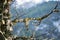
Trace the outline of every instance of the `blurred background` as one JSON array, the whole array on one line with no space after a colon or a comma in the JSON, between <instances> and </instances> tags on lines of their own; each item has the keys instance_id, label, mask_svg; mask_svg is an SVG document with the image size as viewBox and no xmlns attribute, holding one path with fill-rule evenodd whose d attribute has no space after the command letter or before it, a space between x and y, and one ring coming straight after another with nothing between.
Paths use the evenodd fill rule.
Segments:
<instances>
[{"instance_id":1,"label":"blurred background","mask_svg":"<svg viewBox=\"0 0 60 40\"><path fill-rule=\"evenodd\" d=\"M48 40L52 38L52 40L54 39L55 40L60 40L59 36L60 38L60 12L56 13L55 12L48 17L43 20L42 21L40 24L41 25L35 26L38 22L35 20L37 23L34 23L34 20L30 21L28 31L27 31L25 27L25 23L21 22L23 23L20 22L13 26L13 31L12 33L15 37L16 36L20 37L18 36L23 37L24 36L29 37L33 35L35 35L33 36L37 39L35 40L40 40L47 39ZM15 1L11 4L10 8L10 12L12 15L11 20L13 20L17 17L16 16L21 16L17 19L23 18L23 19L28 17L29 18L35 18L42 17L47 14L49 14L49 12L56 6L57 2L58 4L57 10L58 8L60 11L60 0L13 0ZM17 14L18 12L18 15Z\"/></svg>"}]
</instances>

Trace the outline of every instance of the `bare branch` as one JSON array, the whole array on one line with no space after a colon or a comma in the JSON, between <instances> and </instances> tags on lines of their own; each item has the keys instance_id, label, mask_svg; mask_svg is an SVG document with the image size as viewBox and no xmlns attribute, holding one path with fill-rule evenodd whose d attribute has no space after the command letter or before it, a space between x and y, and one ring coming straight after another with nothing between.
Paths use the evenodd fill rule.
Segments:
<instances>
[{"instance_id":1,"label":"bare branch","mask_svg":"<svg viewBox=\"0 0 60 40\"><path fill-rule=\"evenodd\" d=\"M43 17L40 18L40 17L39 18L25 18L25 19L18 19L18 17L16 17L16 19L14 19L12 22L14 23L17 23L17 22L24 22L25 23L25 25L28 31L28 25L29 25L29 23L31 20L38 20L39 21L39 24L37 26L40 25L41 21L51 15L55 11L52 11L57 8L58 5L58 3L56 4L56 6L53 8L53 10L50 11L49 14L44 15ZM18 13L17 10L16 13ZM18 15L18 14L17 15Z\"/></svg>"},{"instance_id":2,"label":"bare branch","mask_svg":"<svg viewBox=\"0 0 60 40\"><path fill-rule=\"evenodd\" d=\"M58 9L54 9L53 12L60 12L60 10Z\"/></svg>"},{"instance_id":3,"label":"bare branch","mask_svg":"<svg viewBox=\"0 0 60 40\"><path fill-rule=\"evenodd\" d=\"M58 2L52 11L51 9L51 12L49 14L45 15L42 17L41 16L41 20L45 19L46 18L54 12L53 10L55 10L58 6Z\"/></svg>"}]
</instances>

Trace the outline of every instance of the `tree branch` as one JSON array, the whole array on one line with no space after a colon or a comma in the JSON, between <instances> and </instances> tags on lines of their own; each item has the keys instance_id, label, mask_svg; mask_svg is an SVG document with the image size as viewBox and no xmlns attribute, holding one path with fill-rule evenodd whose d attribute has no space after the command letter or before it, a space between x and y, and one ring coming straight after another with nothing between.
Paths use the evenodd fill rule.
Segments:
<instances>
[{"instance_id":1,"label":"tree branch","mask_svg":"<svg viewBox=\"0 0 60 40\"><path fill-rule=\"evenodd\" d=\"M41 17L37 18L30 18L18 19L18 17L11 22L15 23L20 22L24 22L26 26L27 29L28 27L28 25L31 20L38 20L40 25L41 21L51 15L54 11L53 10L55 10L58 6L58 2L55 7L53 8L54 9L49 12L49 14L47 14L40 18ZM17 11L17 13L18 13L18 12ZM22 14L22 16L23 16L23 15Z\"/></svg>"}]
</instances>

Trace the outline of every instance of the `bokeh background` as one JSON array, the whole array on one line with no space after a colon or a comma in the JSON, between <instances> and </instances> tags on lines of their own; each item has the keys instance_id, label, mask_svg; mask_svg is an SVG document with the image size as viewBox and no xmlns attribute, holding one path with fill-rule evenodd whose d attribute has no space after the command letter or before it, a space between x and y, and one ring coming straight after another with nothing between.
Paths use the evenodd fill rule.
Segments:
<instances>
[{"instance_id":1,"label":"bokeh background","mask_svg":"<svg viewBox=\"0 0 60 40\"><path fill-rule=\"evenodd\" d=\"M26 30L25 25L23 22L21 23L20 22L13 26L13 31L12 33L14 36L22 36L23 37L23 36L27 36L28 37L34 34L34 36L36 37L36 40L38 40L39 38L41 38L41 40L43 40L44 38L48 38L48 39L54 38L55 40L60 40L60 12L56 13L55 12L48 17L43 20L42 20L42 22L40 23L40 25L38 25L36 28L35 24L33 24L34 21L30 21L30 23L29 23L29 30L28 31ZM58 6L57 9L59 9L60 10L60 0L16 0L11 4L11 6L10 6L10 12L12 14L12 17L11 20L14 20L16 17L17 16L17 12L18 12L18 16L20 16L18 19L20 19L20 18L27 18L28 17L28 18L38 18L38 17L41 17L44 16L44 15L49 14L50 11L54 8L58 1ZM18 11L16 12L16 11ZM35 33L35 34L34 33Z\"/></svg>"}]
</instances>

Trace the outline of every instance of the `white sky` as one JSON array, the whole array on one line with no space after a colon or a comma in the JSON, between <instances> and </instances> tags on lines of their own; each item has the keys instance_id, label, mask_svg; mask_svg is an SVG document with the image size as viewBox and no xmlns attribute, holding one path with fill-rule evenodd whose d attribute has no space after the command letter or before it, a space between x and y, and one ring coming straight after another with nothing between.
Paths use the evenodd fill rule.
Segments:
<instances>
[{"instance_id":1,"label":"white sky","mask_svg":"<svg viewBox=\"0 0 60 40\"><path fill-rule=\"evenodd\" d=\"M38 3L42 3L44 0L16 0L18 5L21 5L27 2L32 2L37 4ZM46 0L44 1L48 2L50 0Z\"/></svg>"},{"instance_id":2,"label":"white sky","mask_svg":"<svg viewBox=\"0 0 60 40\"><path fill-rule=\"evenodd\" d=\"M57 27L60 33L60 20L57 21L53 22L53 25Z\"/></svg>"},{"instance_id":3,"label":"white sky","mask_svg":"<svg viewBox=\"0 0 60 40\"><path fill-rule=\"evenodd\" d=\"M31 3L27 5L34 6L33 4L44 3L42 2L54 1L59 1L57 0L16 0L16 4L18 5L16 5L18 9L18 6L23 5L23 6L21 7L25 7L24 4L27 3Z\"/></svg>"}]
</instances>

